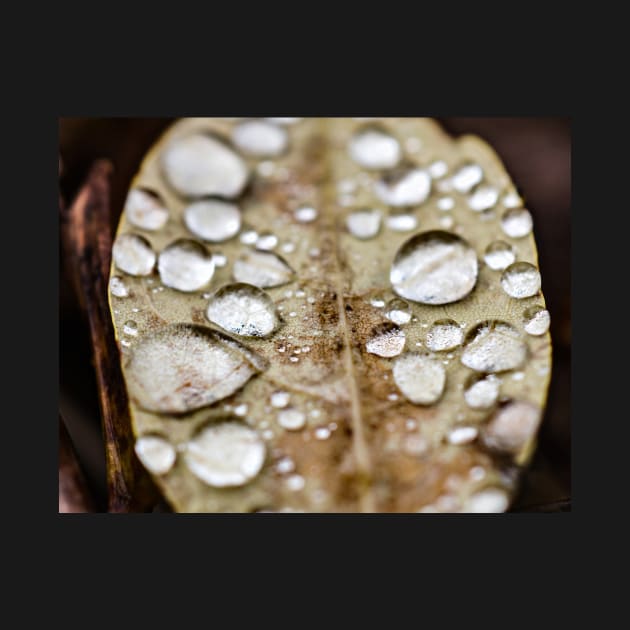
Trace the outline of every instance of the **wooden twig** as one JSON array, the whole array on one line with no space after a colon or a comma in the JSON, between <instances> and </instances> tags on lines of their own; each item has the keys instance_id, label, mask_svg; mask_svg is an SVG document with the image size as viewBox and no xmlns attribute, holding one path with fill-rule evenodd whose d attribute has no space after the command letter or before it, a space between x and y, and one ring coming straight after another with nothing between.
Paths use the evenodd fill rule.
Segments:
<instances>
[{"instance_id":1,"label":"wooden twig","mask_svg":"<svg viewBox=\"0 0 630 630\"><path fill-rule=\"evenodd\" d=\"M72 443L64 424L60 416L59 424L59 513L79 513L94 512L94 504L87 487L76 457Z\"/></svg>"},{"instance_id":2,"label":"wooden twig","mask_svg":"<svg viewBox=\"0 0 630 630\"><path fill-rule=\"evenodd\" d=\"M61 207L61 231L65 254L69 259L75 287L82 307L88 318L106 451L107 474L110 512L146 511L156 502L158 494L152 482L133 451L134 440L131 428L127 395L121 371L119 353L110 316L107 299L112 240L110 221L110 190L109 179L113 170L110 162L101 159L95 163L73 203L67 208Z\"/></svg>"}]
</instances>

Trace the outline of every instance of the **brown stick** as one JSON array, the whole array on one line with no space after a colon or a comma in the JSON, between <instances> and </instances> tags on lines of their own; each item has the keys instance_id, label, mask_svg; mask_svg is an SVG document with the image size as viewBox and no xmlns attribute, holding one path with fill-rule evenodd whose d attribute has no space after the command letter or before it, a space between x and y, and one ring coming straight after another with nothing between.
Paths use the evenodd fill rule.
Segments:
<instances>
[{"instance_id":1,"label":"brown stick","mask_svg":"<svg viewBox=\"0 0 630 630\"><path fill-rule=\"evenodd\" d=\"M78 463L71 441L64 424L60 416L59 421L59 513L79 513L94 512L94 505Z\"/></svg>"},{"instance_id":2,"label":"brown stick","mask_svg":"<svg viewBox=\"0 0 630 630\"><path fill-rule=\"evenodd\" d=\"M84 185L69 208L61 208L61 226L65 255L69 257L76 289L89 324L105 442L110 512L144 511L154 504L158 495L155 487L134 453L127 394L122 375L119 353L110 316L107 298L112 241L109 204L110 200L109 179L113 169L111 163L100 159L93 166Z\"/></svg>"}]
</instances>

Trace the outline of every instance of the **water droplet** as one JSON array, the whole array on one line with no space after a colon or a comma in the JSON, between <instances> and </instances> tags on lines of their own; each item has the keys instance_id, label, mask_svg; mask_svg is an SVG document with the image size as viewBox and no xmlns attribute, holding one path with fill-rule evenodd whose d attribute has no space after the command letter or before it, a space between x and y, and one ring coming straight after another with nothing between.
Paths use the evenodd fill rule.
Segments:
<instances>
[{"instance_id":1,"label":"water droplet","mask_svg":"<svg viewBox=\"0 0 630 630\"><path fill-rule=\"evenodd\" d=\"M330 429L329 428L324 426L325 427L318 427L314 432L315 438L322 441L326 440L330 437L331 433Z\"/></svg>"},{"instance_id":2,"label":"water droplet","mask_svg":"<svg viewBox=\"0 0 630 630\"><path fill-rule=\"evenodd\" d=\"M160 253L158 261L158 269L162 283L166 286L184 292L191 292L196 291L208 284L214 274L215 266L211 255L204 246L195 241L184 239L179 239L168 246Z\"/></svg>"},{"instance_id":3,"label":"water droplet","mask_svg":"<svg viewBox=\"0 0 630 630\"><path fill-rule=\"evenodd\" d=\"M312 222L317 219L318 215L318 211L314 208L310 206L302 206L304 207L297 208L294 212L294 217L298 222L303 223L308 223Z\"/></svg>"},{"instance_id":4,"label":"water droplet","mask_svg":"<svg viewBox=\"0 0 630 630\"><path fill-rule=\"evenodd\" d=\"M240 156L225 144L213 136L205 134L194 134L176 139L170 143L161 156L162 168L171 186L182 196L191 197L217 196L227 198L237 197L244 188L249 176L248 168Z\"/></svg>"},{"instance_id":5,"label":"water droplet","mask_svg":"<svg viewBox=\"0 0 630 630\"><path fill-rule=\"evenodd\" d=\"M258 238L258 234L255 230L251 229L245 229L241 234L239 238L240 242L247 245L253 245L257 242Z\"/></svg>"},{"instance_id":6,"label":"water droplet","mask_svg":"<svg viewBox=\"0 0 630 630\"><path fill-rule=\"evenodd\" d=\"M319 257L321 254L321 250L318 248L311 248L308 253L310 257L315 258Z\"/></svg>"},{"instance_id":7,"label":"water droplet","mask_svg":"<svg viewBox=\"0 0 630 630\"><path fill-rule=\"evenodd\" d=\"M482 436L485 446L497 451L515 454L519 453L529 442L534 436L537 430L541 415L538 408L527 402L513 401L500 408L482 430Z\"/></svg>"},{"instance_id":8,"label":"water droplet","mask_svg":"<svg viewBox=\"0 0 630 630\"><path fill-rule=\"evenodd\" d=\"M478 325L469 335L469 341L465 349L461 360L464 365L478 372L490 373L506 371L518 368L523 364L527 356L527 347L521 339L517 331L509 324L498 321L490 321Z\"/></svg>"},{"instance_id":9,"label":"water droplet","mask_svg":"<svg viewBox=\"0 0 630 630\"><path fill-rule=\"evenodd\" d=\"M417 153L422 149L423 143L421 139L416 137L410 137L405 140L405 147L408 153L412 154Z\"/></svg>"},{"instance_id":10,"label":"water droplet","mask_svg":"<svg viewBox=\"0 0 630 630\"><path fill-rule=\"evenodd\" d=\"M509 244L502 241L495 241L486 248L484 255L484 260L489 267L494 270L501 270L505 269L510 265L515 262L516 256L513 247Z\"/></svg>"},{"instance_id":11,"label":"water droplet","mask_svg":"<svg viewBox=\"0 0 630 630\"><path fill-rule=\"evenodd\" d=\"M276 408L286 408L290 402L290 393L283 391L279 391L273 393L270 398L271 405Z\"/></svg>"},{"instance_id":12,"label":"water droplet","mask_svg":"<svg viewBox=\"0 0 630 630\"><path fill-rule=\"evenodd\" d=\"M361 166L367 169L378 170L393 168L399 163L401 156L401 148L397 139L386 132L379 127L373 126L367 126L357 131L350 141L348 148L349 153L352 159Z\"/></svg>"},{"instance_id":13,"label":"water droplet","mask_svg":"<svg viewBox=\"0 0 630 630\"><path fill-rule=\"evenodd\" d=\"M501 222L501 226L506 235L513 238L521 238L530 234L533 227L533 220L529 210L522 208L514 208L506 211L503 216Z\"/></svg>"},{"instance_id":14,"label":"water droplet","mask_svg":"<svg viewBox=\"0 0 630 630\"><path fill-rule=\"evenodd\" d=\"M118 236L113 246L112 254L114 262L117 268L126 273L133 276L146 276L152 273L156 260L156 255L150 244L144 237L135 234L127 233Z\"/></svg>"},{"instance_id":15,"label":"water droplet","mask_svg":"<svg viewBox=\"0 0 630 630\"><path fill-rule=\"evenodd\" d=\"M411 308L409 304L403 300L396 298L388 303L385 316L396 324L401 325L407 324L411 319Z\"/></svg>"},{"instance_id":16,"label":"water droplet","mask_svg":"<svg viewBox=\"0 0 630 630\"><path fill-rule=\"evenodd\" d=\"M257 249L266 251L273 250L277 246L278 242L277 236L271 233L267 232L260 235L259 236L256 242Z\"/></svg>"},{"instance_id":17,"label":"water droplet","mask_svg":"<svg viewBox=\"0 0 630 630\"><path fill-rule=\"evenodd\" d=\"M477 438L478 430L476 427L468 426L460 426L462 427L457 427L451 430L448 435L448 442L453 445L460 445L472 443Z\"/></svg>"},{"instance_id":18,"label":"water droplet","mask_svg":"<svg viewBox=\"0 0 630 630\"><path fill-rule=\"evenodd\" d=\"M517 262L509 266L504 272L501 277L501 286L508 295L514 298L521 299L533 296L539 292L541 287L541 279L539 271L531 264L524 262Z\"/></svg>"},{"instance_id":19,"label":"water droplet","mask_svg":"<svg viewBox=\"0 0 630 630\"><path fill-rule=\"evenodd\" d=\"M428 449L428 445L426 439L418 435L414 434L405 436L403 443L403 449L405 453L412 456L416 456L424 454Z\"/></svg>"},{"instance_id":20,"label":"water droplet","mask_svg":"<svg viewBox=\"0 0 630 630\"><path fill-rule=\"evenodd\" d=\"M418 225L418 219L414 215L406 214L394 214L388 216L386 220L387 227L391 230L402 232L415 230Z\"/></svg>"},{"instance_id":21,"label":"water droplet","mask_svg":"<svg viewBox=\"0 0 630 630\"><path fill-rule=\"evenodd\" d=\"M276 472L282 475L290 473L295 470L295 464L291 458L287 457L283 457L276 463L275 468Z\"/></svg>"},{"instance_id":22,"label":"water droplet","mask_svg":"<svg viewBox=\"0 0 630 630\"><path fill-rule=\"evenodd\" d=\"M507 208L511 208L522 207L523 201L519 195L514 192L506 194L503 198L503 205Z\"/></svg>"},{"instance_id":23,"label":"water droplet","mask_svg":"<svg viewBox=\"0 0 630 630\"><path fill-rule=\"evenodd\" d=\"M446 374L444 368L441 364L430 357L413 352L404 354L395 360L393 368L393 375L395 383L406 398L415 404L428 405L435 403L440 399L443 393L446 381Z\"/></svg>"},{"instance_id":24,"label":"water droplet","mask_svg":"<svg viewBox=\"0 0 630 630\"><path fill-rule=\"evenodd\" d=\"M112 295L119 298L123 298L128 297L129 293L128 289L124 283L124 281L118 276L112 276L109 284Z\"/></svg>"},{"instance_id":25,"label":"water droplet","mask_svg":"<svg viewBox=\"0 0 630 630\"><path fill-rule=\"evenodd\" d=\"M243 417L247 414L248 409L248 405L244 403L241 404L234 407L233 412L236 416Z\"/></svg>"},{"instance_id":26,"label":"water droplet","mask_svg":"<svg viewBox=\"0 0 630 630\"><path fill-rule=\"evenodd\" d=\"M459 168L452 178L451 182L454 189L463 194L470 192L472 188L479 184L483 180L484 174L482 168L476 164L466 164Z\"/></svg>"},{"instance_id":27,"label":"water droplet","mask_svg":"<svg viewBox=\"0 0 630 630\"><path fill-rule=\"evenodd\" d=\"M129 191L125 204L125 213L131 224L140 229L154 231L162 229L168 220L169 216L169 212L160 196L153 191L146 189L136 188Z\"/></svg>"},{"instance_id":28,"label":"water droplet","mask_svg":"<svg viewBox=\"0 0 630 630\"><path fill-rule=\"evenodd\" d=\"M137 336L138 334L138 328L136 322L129 320L124 323L123 329L123 333L130 336Z\"/></svg>"},{"instance_id":29,"label":"water droplet","mask_svg":"<svg viewBox=\"0 0 630 630\"><path fill-rule=\"evenodd\" d=\"M366 347L367 352L381 357L388 358L398 356L404 349L406 339L405 334L397 325L388 323L383 323L374 328L371 337L367 342Z\"/></svg>"},{"instance_id":30,"label":"water droplet","mask_svg":"<svg viewBox=\"0 0 630 630\"><path fill-rule=\"evenodd\" d=\"M299 362L299 358L295 356L293 356L289 358L290 362L296 363Z\"/></svg>"},{"instance_id":31,"label":"water droplet","mask_svg":"<svg viewBox=\"0 0 630 630\"><path fill-rule=\"evenodd\" d=\"M213 260L216 268L221 268L226 266L228 261L226 256L225 255L221 253L215 252L213 255Z\"/></svg>"},{"instance_id":32,"label":"water droplet","mask_svg":"<svg viewBox=\"0 0 630 630\"><path fill-rule=\"evenodd\" d=\"M281 249L283 253L291 253L296 250L295 249L295 244L291 242L287 242L282 244Z\"/></svg>"},{"instance_id":33,"label":"water droplet","mask_svg":"<svg viewBox=\"0 0 630 630\"><path fill-rule=\"evenodd\" d=\"M413 419L408 419L405 424L405 428L409 431L413 431L417 429L417 422Z\"/></svg>"},{"instance_id":34,"label":"water droplet","mask_svg":"<svg viewBox=\"0 0 630 630\"><path fill-rule=\"evenodd\" d=\"M177 324L164 327L155 333L140 338L126 368L127 384L130 395L143 409L159 413L183 413L204 407L233 394L255 375L267 367L264 361L248 349L216 332L204 327L185 324Z\"/></svg>"},{"instance_id":35,"label":"water droplet","mask_svg":"<svg viewBox=\"0 0 630 630\"><path fill-rule=\"evenodd\" d=\"M270 177L274 174L275 170L275 164L270 161L262 161L257 165L256 170L259 175L266 178Z\"/></svg>"},{"instance_id":36,"label":"water droplet","mask_svg":"<svg viewBox=\"0 0 630 630\"><path fill-rule=\"evenodd\" d=\"M467 513L500 513L505 512L509 504L509 499L505 491L498 488L487 488L476 493L470 496L464 505L462 512Z\"/></svg>"},{"instance_id":37,"label":"water droplet","mask_svg":"<svg viewBox=\"0 0 630 630\"><path fill-rule=\"evenodd\" d=\"M455 204L453 198L449 197L441 197L437 202L437 206L439 210L444 211L449 211L453 209Z\"/></svg>"},{"instance_id":38,"label":"water droplet","mask_svg":"<svg viewBox=\"0 0 630 630\"><path fill-rule=\"evenodd\" d=\"M305 481L303 477L299 475L293 475L287 479L286 484L288 489L292 491L298 491L303 489L305 485Z\"/></svg>"},{"instance_id":39,"label":"water droplet","mask_svg":"<svg viewBox=\"0 0 630 630\"><path fill-rule=\"evenodd\" d=\"M232 129L232 139L236 147L248 155L259 157L275 157L284 153L288 147L289 139L287 131L282 127L264 120L250 120L239 123Z\"/></svg>"},{"instance_id":40,"label":"water droplet","mask_svg":"<svg viewBox=\"0 0 630 630\"><path fill-rule=\"evenodd\" d=\"M486 470L481 466L475 466L470 469L469 474L469 478L473 481L478 482L482 480L486 477Z\"/></svg>"},{"instance_id":41,"label":"water droplet","mask_svg":"<svg viewBox=\"0 0 630 630\"><path fill-rule=\"evenodd\" d=\"M454 219L450 216L444 216L439 219L440 226L445 229L450 229L453 227L454 223Z\"/></svg>"},{"instance_id":42,"label":"water droplet","mask_svg":"<svg viewBox=\"0 0 630 630\"><path fill-rule=\"evenodd\" d=\"M134 449L136 454L146 469L150 472L157 475L163 475L169 472L175 463L176 457L176 452L174 447L165 438L155 435L146 435L138 438L135 444Z\"/></svg>"},{"instance_id":43,"label":"water droplet","mask_svg":"<svg viewBox=\"0 0 630 630\"><path fill-rule=\"evenodd\" d=\"M447 163L441 160L438 160L429 165L428 169L427 169L431 177L435 179L438 179L446 175L448 171L448 167Z\"/></svg>"},{"instance_id":44,"label":"water droplet","mask_svg":"<svg viewBox=\"0 0 630 630\"><path fill-rule=\"evenodd\" d=\"M512 374L512 380L517 381L519 381L524 380L525 376L524 372L516 372Z\"/></svg>"},{"instance_id":45,"label":"water droplet","mask_svg":"<svg viewBox=\"0 0 630 630\"><path fill-rule=\"evenodd\" d=\"M241 230L241 214L237 205L219 200L199 200L185 208L184 215L184 221L187 227L194 235L203 240L216 243L223 242L232 238Z\"/></svg>"},{"instance_id":46,"label":"water droplet","mask_svg":"<svg viewBox=\"0 0 630 630\"><path fill-rule=\"evenodd\" d=\"M499 193L498 189L492 186L487 185L483 186L479 186L468 199L468 205L473 211L480 212L487 210L495 206L499 198Z\"/></svg>"},{"instance_id":47,"label":"water droplet","mask_svg":"<svg viewBox=\"0 0 630 630\"><path fill-rule=\"evenodd\" d=\"M354 193L357 189L357 183L353 180L349 179L340 180L337 184L337 190L339 194L350 194Z\"/></svg>"},{"instance_id":48,"label":"water droplet","mask_svg":"<svg viewBox=\"0 0 630 630\"><path fill-rule=\"evenodd\" d=\"M306 425L306 416L301 410L293 408L286 408L288 409L283 409L278 413L277 420L280 426L287 430L293 431L300 430Z\"/></svg>"},{"instance_id":49,"label":"water droplet","mask_svg":"<svg viewBox=\"0 0 630 630\"><path fill-rule=\"evenodd\" d=\"M252 284L260 288L269 288L283 285L291 281L295 273L288 264L281 258L272 252L250 251L244 253L235 261L233 269L233 276L236 281Z\"/></svg>"},{"instance_id":50,"label":"water droplet","mask_svg":"<svg viewBox=\"0 0 630 630\"><path fill-rule=\"evenodd\" d=\"M464 397L467 404L474 409L486 409L493 406L496 402L498 398L500 389L500 382L496 377L490 376L482 378L474 377L470 380L464 393Z\"/></svg>"},{"instance_id":51,"label":"water droplet","mask_svg":"<svg viewBox=\"0 0 630 630\"><path fill-rule=\"evenodd\" d=\"M436 321L427 333L426 344L429 350L436 352L454 349L462 344L464 336L460 326L454 320L447 319Z\"/></svg>"},{"instance_id":52,"label":"water droplet","mask_svg":"<svg viewBox=\"0 0 630 630\"><path fill-rule=\"evenodd\" d=\"M210 299L206 313L209 320L226 330L235 334L248 337L268 337L279 325L279 320L273 300L266 292L252 285L241 283L222 286Z\"/></svg>"},{"instance_id":53,"label":"water droplet","mask_svg":"<svg viewBox=\"0 0 630 630\"><path fill-rule=\"evenodd\" d=\"M478 266L476 253L466 241L452 233L439 231L431 231L419 234L406 241L397 252L390 273L390 280L395 292L401 297L425 304L439 305L458 301L470 293L477 282Z\"/></svg>"},{"instance_id":54,"label":"water droplet","mask_svg":"<svg viewBox=\"0 0 630 630\"><path fill-rule=\"evenodd\" d=\"M381 295L375 295L377 296L373 296L370 300L370 304L374 307L377 308L381 308L385 306L386 302L386 300L385 296Z\"/></svg>"},{"instance_id":55,"label":"water droplet","mask_svg":"<svg viewBox=\"0 0 630 630\"><path fill-rule=\"evenodd\" d=\"M370 239L376 236L380 230L382 218L382 214L379 210L373 209L364 209L349 214L346 218L346 225L350 233L355 237L362 240Z\"/></svg>"},{"instance_id":56,"label":"water droplet","mask_svg":"<svg viewBox=\"0 0 630 630\"><path fill-rule=\"evenodd\" d=\"M417 168L402 168L387 173L379 180L375 184L374 192L382 202L393 207L402 207L422 204L429 196L431 189L431 179L429 175L425 170Z\"/></svg>"},{"instance_id":57,"label":"water droplet","mask_svg":"<svg viewBox=\"0 0 630 630\"><path fill-rule=\"evenodd\" d=\"M256 477L262 469L266 455L266 446L258 433L246 425L231 421L207 426L185 445L184 459L187 466L196 477L212 487L231 487L242 486Z\"/></svg>"},{"instance_id":58,"label":"water droplet","mask_svg":"<svg viewBox=\"0 0 630 630\"><path fill-rule=\"evenodd\" d=\"M525 310L524 315L524 328L527 333L534 336L539 336L544 334L549 330L550 324L550 316L549 311L540 306L534 306Z\"/></svg>"}]
</instances>

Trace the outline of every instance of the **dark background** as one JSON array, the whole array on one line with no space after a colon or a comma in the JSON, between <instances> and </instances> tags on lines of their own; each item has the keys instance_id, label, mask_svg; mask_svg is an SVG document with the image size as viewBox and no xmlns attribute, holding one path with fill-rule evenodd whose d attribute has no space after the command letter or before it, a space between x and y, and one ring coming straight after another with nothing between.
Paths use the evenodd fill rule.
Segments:
<instances>
[{"instance_id":1,"label":"dark background","mask_svg":"<svg viewBox=\"0 0 630 630\"><path fill-rule=\"evenodd\" d=\"M571 354L571 286L570 267L571 245L570 215L571 193L571 127L569 118L474 118L453 117L438 119L448 131L455 135L470 133L479 135L494 147L523 196L534 218L544 293L552 316L551 327L554 360L549 398L536 455L525 477L520 494L512 509L516 511L531 510L542 504L565 501L571 494L570 368ZM98 511L105 511L107 503L103 444L88 330L68 280L68 274L61 256L60 263L59 319L60 325L60 357L59 404ZM173 119L166 118L63 118L59 122L59 149L64 164L60 187L66 202L71 201L93 161L99 158L108 158L115 164L112 185L112 229L117 223L129 184L147 150Z\"/></svg>"}]
</instances>

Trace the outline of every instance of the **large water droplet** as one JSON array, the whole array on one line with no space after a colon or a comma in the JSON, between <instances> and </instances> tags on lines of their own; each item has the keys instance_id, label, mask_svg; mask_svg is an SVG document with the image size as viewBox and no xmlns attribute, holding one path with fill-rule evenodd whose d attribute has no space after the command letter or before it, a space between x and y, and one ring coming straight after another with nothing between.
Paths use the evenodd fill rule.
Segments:
<instances>
[{"instance_id":1,"label":"large water droplet","mask_svg":"<svg viewBox=\"0 0 630 630\"><path fill-rule=\"evenodd\" d=\"M516 258L514 250L512 246L502 241L495 241L486 248L484 255L484 260L489 267L494 270L502 270L506 268L510 265L515 262Z\"/></svg>"},{"instance_id":2,"label":"large water droplet","mask_svg":"<svg viewBox=\"0 0 630 630\"><path fill-rule=\"evenodd\" d=\"M502 217L501 224L503 230L507 236L514 238L521 238L530 234L533 227L533 222L532 217L528 210L523 208L514 208L506 211Z\"/></svg>"},{"instance_id":3,"label":"large water droplet","mask_svg":"<svg viewBox=\"0 0 630 630\"><path fill-rule=\"evenodd\" d=\"M435 322L427 333L426 344L429 350L436 352L439 351L445 351L453 349L461 345L464 337L461 327L453 320L447 319Z\"/></svg>"},{"instance_id":4,"label":"large water droplet","mask_svg":"<svg viewBox=\"0 0 630 630\"><path fill-rule=\"evenodd\" d=\"M403 232L415 230L418 225L418 221L417 217L411 214L390 214L386 220L386 224L389 229L393 231Z\"/></svg>"},{"instance_id":5,"label":"large water droplet","mask_svg":"<svg viewBox=\"0 0 630 630\"><path fill-rule=\"evenodd\" d=\"M145 276L150 275L155 265L156 259L156 255L148 241L143 237L139 235L126 233L118 236L113 246L112 253L113 259L117 268L130 275L137 276Z\"/></svg>"},{"instance_id":6,"label":"large water droplet","mask_svg":"<svg viewBox=\"0 0 630 630\"><path fill-rule=\"evenodd\" d=\"M234 198L242 192L249 177L248 169L242 158L225 144L213 136L204 134L193 134L173 140L162 153L161 160L163 170L171 186L181 195L189 197L218 196L228 198Z\"/></svg>"},{"instance_id":7,"label":"large water droplet","mask_svg":"<svg viewBox=\"0 0 630 630\"><path fill-rule=\"evenodd\" d=\"M249 284L239 283L221 287L210 299L206 313L209 320L228 331L242 336L257 337L267 337L280 325L274 302L269 295L259 288Z\"/></svg>"},{"instance_id":8,"label":"large water droplet","mask_svg":"<svg viewBox=\"0 0 630 630\"><path fill-rule=\"evenodd\" d=\"M212 199L198 201L188 206L184 212L184 221L187 227L194 235L203 240L216 243L223 242L232 238L241 230L241 214L237 205L219 200Z\"/></svg>"},{"instance_id":9,"label":"large water droplet","mask_svg":"<svg viewBox=\"0 0 630 630\"><path fill-rule=\"evenodd\" d=\"M522 341L518 332L509 324L497 321L490 321L478 325L469 335L470 340L465 349L461 360L464 365L478 372L490 373L516 369L523 364L527 356L527 347Z\"/></svg>"},{"instance_id":10,"label":"large water droplet","mask_svg":"<svg viewBox=\"0 0 630 630\"><path fill-rule=\"evenodd\" d=\"M451 182L454 189L463 194L470 192L474 186L478 185L483 180L484 174L482 168L476 164L466 164L459 168L453 176Z\"/></svg>"},{"instance_id":11,"label":"large water droplet","mask_svg":"<svg viewBox=\"0 0 630 630\"><path fill-rule=\"evenodd\" d=\"M346 224L349 231L354 237L364 240L371 239L377 235L381 227L382 215L381 211L374 209L366 209L353 212L346 217Z\"/></svg>"},{"instance_id":12,"label":"large water droplet","mask_svg":"<svg viewBox=\"0 0 630 630\"><path fill-rule=\"evenodd\" d=\"M496 402L498 398L500 389L500 381L491 375L483 378L474 378L470 380L464 394L465 401L472 409L486 409L492 407Z\"/></svg>"},{"instance_id":13,"label":"large water droplet","mask_svg":"<svg viewBox=\"0 0 630 630\"><path fill-rule=\"evenodd\" d=\"M169 472L174 464L176 459L176 452L174 447L165 438L155 435L145 435L137 439L134 449L138 457L146 469L150 472L157 475L163 475Z\"/></svg>"},{"instance_id":14,"label":"large water droplet","mask_svg":"<svg viewBox=\"0 0 630 630\"><path fill-rule=\"evenodd\" d=\"M412 312L409 304L403 300L396 298L388 302L385 314L387 318L396 324L401 325L407 324L411 319Z\"/></svg>"},{"instance_id":15,"label":"large water droplet","mask_svg":"<svg viewBox=\"0 0 630 630\"><path fill-rule=\"evenodd\" d=\"M402 352L406 342L405 333L397 325L388 323L378 325L372 332L372 334L366 345L367 352L381 357L390 358L398 355Z\"/></svg>"},{"instance_id":16,"label":"large water droplet","mask_svg":"<svg viewBox=\"0 0 630 630\"><path fill-rule=\"evenodd\" d=\"M154 231L162 229L168 220L169 216L169 212L160 196L152 190L137 188L129 191L125 205L125 213L130 223L139 228L150 231Z\"/></svg>"},{"instance_id":17,"label":"large water droplet","mask_svg":"<svg viewBox=\"0 0 630 630\"><path fill-rule=\"evenodd\" d=\"M128 297L129 291L124 282L119 276L112 276L109 284L112 295L119 298L123 298Z\"/></svg>"},{"instance_id":18,"label":"large water droplet","mask_svg":"<svg viewBox=\"0 0 630 630\"><path fill-rule=\"evenodd\" d=\"M281 427L287 430L295 431L303 428L306 423L306 416L301 410L293 408L286 409L283 409L278 413L277 420Z\"/></svg>"},{"instance_id":19,"label":"large water droplet","mask_svg":"<svg viewBox=\"0 0 630 630\"><path fill-rule=\"evenodd\" d=\"M194 475L207 484L214 487L234 487L244 485L256 477L262 469L266 455L265 443L256 431L238 422L222 422L205 428L186 444L184 459L187 466Z\"/></svg>"},{"instance_id":20,"label":"large water droplet","mask_svg":"<svg viewBox=\"0 0 630 630\"><path fill-rule=\"evenodd\" d=\"M191 292L196 291L208 284L214 273L215 267L210 253L198 242L185 239L179 239L168 246L160 253L158 261L158 268L161 280L165 286L184 292Z\"/></svg>"},{"instance_id":21,"label":"large water droplet","mask_svg":"<svg viewBox=\"0 0 630 630\"><path fill-rule=\"evenodd\" d=\"M379 180L375 184L375 193L382 202L394 207L403 207L421 204L428 198L431 190L431 177L425 170L417 168L404 168L397 169L386 174Z\"/></svg>"},{"instance_id":22,"label":"large water droplet","mask_svg":"<svg viewBox=\"0 0 630 630\"><path fill-rule=\"evenodd\" d=\"M377 170L393 168L399 163L401 156L401 148L399 143L394 137L377 127L369 126L360 130L354 135L349 144L349 153L353 160L364 168Z\"/></svg>"},{"instance_id":23,"label":"large water droplet","mask_svg":"<svg viewBox=\"0 0 630 630\"><path fill-rule=\"evenodd\" d=\"M478 272L477 258L474 250L466 241L451 233L440 231L432 231L419 234L406 241L397 252L390 273L390 278L394 291L400 296L420 303L436 305L458 301L470 293L476 284Z\"/></svg>"},{"instance_id":24,"label":"large water droplet","mask_svg":"<svg viewBox=\"0 0 630 630\"><path fill-rule=\"evenodd\" d=\"M534 436L537 430L541 415L538 408L527 402L513 401L500 408L482 429L482 438L485 445L494 450L516 455L527 445Z\"/></svg>"},{"instance_id":25,"label":"large water droplet","mask_svg":"<svg viewBox=\"0 0 630 630\"><path fill-rule=\"evenodd\" d=\"M504 490L497 488L487 488L472 495L467 499L461 511L463 513L503 513L508 508L509 502L508 496Z\"/></svg>"},{"instance_id":26,"label":"large water droplet","mask_svg":"<svg viewBox=\"0 0 630 630\"><path fill-rule=\"evenodd\" d=\"M232 131L232 138L235 145L243 152L256 157L275 157L280 155L286 151L289 140L287 131L282 127L264 120L249 120L236 125Z\"/></svg>"},{"instance_id":27,"label":"large water droplet","mask_svg":"<svg viewBox=\"0 0 630 630\"><path fill-rule=\"evenodd\" d=\"M550 324L550 316L549 311L540 306L534 306L525 310L523 317L524 317L524 328L527 333L533 336L539 336L544 334L549 330Z\"/></svg>"},{"instance_id":28,"label":"large water droplet","mask_svg":"<svg viewBox=\"0 0 630 630\"><path fill-rule=\"evenodd\" d=\"M501 286L508 295L514 298L521 299L536 295L540 291L541 285L541 279L539 271L531 264L524 262L518 262L511 265L505 270L501 277Z\"/></svg>"},{"instance_id":29,"label":"large water droplet","mask_svg":"<svg viewBox=\"0 0 630 630\"><path fill-rule=\"evenodd\" d=\"M293 279L294 273L293 269L281 258L275 254L270 252L254 251L249 251L244 253L235 261L233 269L233 276L235 281L252 284L260 288L267 288L280 286L289 282Z\"/></svg>"},{"instance_id":30,"label":"large water droplet","mask_svg":"<svg viewBox=\"0 0 630 630\"><path fill-rule=\"evenodd\" d=\"M446 381L446 374L443 365L430 357L416 353L406 353L396 359L393 368L393 375L395 383L406 398L415 404L428 405L435 403L440 399L443 393Z\"/></svg>"},{"instance_id":31,"label":"large water droplet","mask_svg":"<svg viewBox=\"0 0 630 630\"><path fill-rule=\"evenodd\" d=\"M183 324L174 324L161 329L157 332L141 338L137 344L126 367L127 384L130 395L142 408L159 413L185 413L211 404L233 394L255 375L267 367L265 362L253 352L220 334L205 327Z\"/></svg>"},{"instance_id":32,"label":"large water droplet","mask_svg":"<svg viewBox=\"0 0 630 630\"><path fill-rule=\"evenodd\" d=\"M474 211L479 212L487 210L495 206L499 198L499 193L498 189L492 186L487 185L483 186L479 186L468 199L468 206Z\"/></svg>"}]
</instances>

